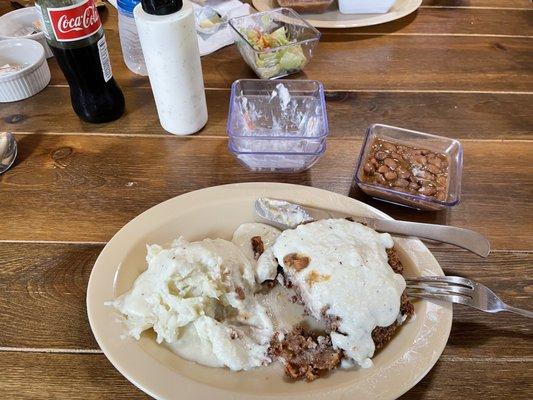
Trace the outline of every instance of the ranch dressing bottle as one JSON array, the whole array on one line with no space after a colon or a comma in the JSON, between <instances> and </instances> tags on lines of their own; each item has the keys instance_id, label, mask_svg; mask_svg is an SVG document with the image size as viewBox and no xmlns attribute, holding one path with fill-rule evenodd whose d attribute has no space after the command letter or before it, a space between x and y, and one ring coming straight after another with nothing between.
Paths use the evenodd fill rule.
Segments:
<instances>
[{"instance_id":1,"label":"ranch dressing bottle","mask_svg":"<svg viewBox=\"0 0 533 400\"><path fill-rule=\"evenodd\" d=\"M207 110L199 51L196 32L194 24L194 15L193 8L190 2L186 0L142 0L134 9L134 16L151 86L154 96L160 122L163 128L170 133L178 135L187 135L199 131L207 122Z\"/></svg>"}]
</instances>

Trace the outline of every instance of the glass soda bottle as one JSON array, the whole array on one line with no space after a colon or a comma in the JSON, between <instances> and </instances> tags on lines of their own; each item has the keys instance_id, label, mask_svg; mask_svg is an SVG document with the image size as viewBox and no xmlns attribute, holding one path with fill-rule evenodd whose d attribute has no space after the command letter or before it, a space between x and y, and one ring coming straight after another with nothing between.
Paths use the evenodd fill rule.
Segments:
<instances>
[{"instance_id":1,"label":"glass soda bottle","mask_svg":"<svg viewBox=\"0 0 533 400\"><path fill-rule=\"evenodd\" d=\"M124 113L124 99L123 94L113 77L103 27L94 0L36 0L36 8L40 12L42 28L48 43L69 85L72 105L75 112L82 120L95 123L109 122L118 118Z\"/></svg>"}]
</instances>

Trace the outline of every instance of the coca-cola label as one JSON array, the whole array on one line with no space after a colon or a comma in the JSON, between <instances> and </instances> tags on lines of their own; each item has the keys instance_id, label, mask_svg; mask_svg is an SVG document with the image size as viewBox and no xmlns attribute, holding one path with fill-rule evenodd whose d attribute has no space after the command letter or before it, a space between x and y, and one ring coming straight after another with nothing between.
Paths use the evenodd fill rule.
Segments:
<instances>
[{"instance_id":1,"label":"coca-cola label","mask_svg":"<svg viewBox=\"0 0 533 400\"><path fill-rule=\"evenodd\" d=\"M101 27L101 23L98 12L93 0L85 0L80 3L66 7L56 8L49 8L47 9L52 29L56 40L61 42L65 42L79 40L90 36L97 32Z\"/></svg>"}]
</instances>

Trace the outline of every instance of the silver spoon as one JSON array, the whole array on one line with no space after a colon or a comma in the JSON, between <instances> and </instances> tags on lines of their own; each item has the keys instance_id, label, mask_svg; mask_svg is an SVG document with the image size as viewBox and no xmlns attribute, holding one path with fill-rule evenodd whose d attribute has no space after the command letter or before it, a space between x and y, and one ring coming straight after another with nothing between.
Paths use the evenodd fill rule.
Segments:
<instances>
[{"instance_id":1,"label":"silver spoon","mask_svg":"<svg viewBox=\"0 0 533 400\"><path fill-rule=\"evenodd\" d=\"M349 215L350 219L364 224L377 231L408 236L413 236L454 245L463 248L483 257L488 257L490 250L490 243L485 237L478 233L467 229L450 226L383 219ZM282 229L289 229L306 222L321 219L347 217L345 215L321 209L301 206L302 205L281 200L265 198L258 198L255 203L255 211L261 218Z\"/></svg>"},{"instance_id":2,"label":"silver spoon","mask_svg":"<svg viewBox=\"0 0 533 400\"><path fill-rule=\"evenodd\" d=\"M0 132L0 175L6 171L11 167L15 160L17 155L17 144L13 134L9 132Z\"/></svg>"}]
</instances>

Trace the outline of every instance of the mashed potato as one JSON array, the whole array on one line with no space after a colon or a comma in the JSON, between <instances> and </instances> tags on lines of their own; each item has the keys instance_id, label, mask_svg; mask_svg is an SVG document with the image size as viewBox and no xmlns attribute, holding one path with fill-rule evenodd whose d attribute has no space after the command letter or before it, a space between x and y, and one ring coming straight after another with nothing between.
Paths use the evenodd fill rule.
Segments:
<instances>
[{"instance_id":1,"label":"mashed potato","mask_svg":"<svg viewBox=\"0 0 533 400\"><path fill-rule=\"evenodd\" d=\"M148 269L138 277L131 290L114 301L113 306L124 315L129 336L138 339L143 331L153 327L159 343L165 342L182 357L207 365L220 367L225 366L233 370L247 370L269 361L267 353L273 330L273 326L263 306L258 303L254 295L257 288L253 265L240 248L231 242L220 239L189 242L180 237L167 250L157 245L148 246L147 259Z\"/></svg>"}]
</instances>

